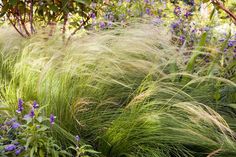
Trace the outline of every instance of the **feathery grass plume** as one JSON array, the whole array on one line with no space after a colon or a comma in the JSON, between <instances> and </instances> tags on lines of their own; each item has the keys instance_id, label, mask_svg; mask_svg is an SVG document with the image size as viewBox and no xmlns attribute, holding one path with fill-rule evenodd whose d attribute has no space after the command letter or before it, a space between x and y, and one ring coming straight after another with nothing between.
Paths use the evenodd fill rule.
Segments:
<instances>
[{"instance_id":1,"label":"feathery grass plume","mask_svg":"<svg viewBox=\"0 0 236 157\"><path fill-rule=\"evenodd\" d=\"M28 41L22 51L22 56L20 61L16 63L12 73L13 79L10 85L16 91L26 99L35 99L44 104L50 104L50 107L60 120L68 122L68 119L72 120L72 116L76 114L81 106L80 102L86 101L87 104L83 110L93 109L97 106L101 106L101 110L108 108L118 108L128 101L130 95L135 90L150 71L162 65L166 65L179 57L179 54L175 51L175 47L169 46L169 34L165 31L160 31L156 28L148 24L142 24L140 25L133 25L126 29L117 29L106 32L102 32L98 34L92 34L81 39L77 39L68 46L64 47L63 42L57 37L53 37L46 41L42 40L36 36ZM75 125L73 124L66 124L71 126L69 128Z\"/></svg>"},{"instance_id":2,"label":"feathery grass plume","mask_svg":"<svg viewBox=\"0 0 236 157\"><path fill-rule=\"evenodd\" d=\"M229 128L225 120L217 113L208 106L195 102L182 101L182 98L189 97L187 93L174 92L169 86L159 86L154 83L145 90L139 93L127 106L123 112L112 124L105 132L102 137L101 135L99 149L107 156L155 156L159 157L182 156L205 156L219 149L218 156L228 156L226 157L234 156L236 152L235 133ZM167 95L173 101L168 101Z\"/></svg>"},{"instance_id":3,"label":"feathery grass plume","mask_svg":"<svg viewBox=\"0 0 236 157\"><path fill-rule=\"evenodd\" d=\"M15 32L16 31L8 27L1 27L0 30L1 34L0 32L0 99L1 101L6 100L5 96L7 95L3 93L8 93L9 95L14 96L15 94L13 95L12 91L9 91L8 85L12 78L12 75L11 75L13 68L14 70L14 65L19 58L19 57L21 54L21 50L24 46L24 43L25 39L24 39Z\"/></svg>"}]
</instances>

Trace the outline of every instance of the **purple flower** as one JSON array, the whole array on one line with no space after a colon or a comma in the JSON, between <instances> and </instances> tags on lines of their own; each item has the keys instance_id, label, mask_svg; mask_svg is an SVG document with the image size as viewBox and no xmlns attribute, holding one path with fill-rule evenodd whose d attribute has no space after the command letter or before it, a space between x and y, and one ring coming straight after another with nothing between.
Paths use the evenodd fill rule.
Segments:
<instances>
[{"instance_id":1,"label":"purple flower","mask_svg":"<svg viewBox=\"0 0 236 157\"><path fill-rule=\"evenodd\" d=\"M108 21L107 25L108 27L112 27L113 23L112 21Z\"/></svg>"},{"instance_id":2,"label":"purple flower","mask_svg":"<svg viewBox=\"0 0 236 157\"><path fill-rule=\"evenodd\" d=\"M23 147L20 148L15 151L15 155L17 156L22 152L23 152L25 148Z\"/></svg>"},{"instance_id":3,"label":"purple flower","mask_svg":"<svg viewBox=\"0 0 236 157\"><path fill-rule=\"evenodd\" d=\"M27 115L24 115L23 119L28 121L31 117L29 114L25 114Z\"/></svg>"},{"instance_id":4,"label":"purple flower","mask_svg":"<svg viewBox=\"0 0 236 157\"><path fill-rule=\"evenodd\" d=\"M35 115L34 108L32 108L30 112L23 117L23 119L27 120L34 117Z\"/></svg>"},{"instance_id":5,"label":"purple flower","mask_svg":"<svg viewBox=\"0 0 236 157\"><path fill-rule=\"evenodd\" d=\"M78 135L76 135L75 138L77 142L80 141L80 136Z\"/></svg>"},{"instance_id":6,"label":"purple flower","mask_svg":"<svg viewBox=\"0 0 236 157\"><path fill-rule=\"evenodd\" d=\"M12 124L12 128L15 129L19 128L20 126L21 125L17 122L15 122Z\"/></svg>"},{"instance_id":7,"label":"purple flower","mask_svg":"<svg viewBox=\"0 0 236 157\"><path fill-rule=\"evenodd\" d=\"M234 45L233 42L229 41L228 46L231 47Z\"/></svg>"},{"instance_id":8,"label":"purple flower","mask_svg":"<svg viewBox=\"0 0 236 157\"><path fill-rule=\"evenodd\" d=\"M146 14L151 15L151 11L150 8L146 8Z\"/></svg>"},{"instance_id":9,"label":"purple flower","mask_svg":"<svg viewBox=\"0 0 236 157\"><path fill-rule=\"evenodd\" d=\"M205 27L204 30L205 31L207 32L211 30L210 29L209 27Z\"/></svg>"},{"instance_id":10,"label":"purple flower","mask_svg":"<svg viewBox=\"0 0 236 157\"><path fill-rule=\"evenodd\" d=\"M52 126L55 122L55 118L56 118L52 113L50 116L50 122Z\"/></svg>"},{"instance_id":11,"label":"purple flower","mask_svg":"<svg viewBox=\"0 0 236 157\"><path fill-rule=\"evenodd\" d=\"M33 107L34 109L39 108L39 104L35 101L33 103Z\"/></svg>"},{"instance_id":12,"label":"purple flower","mask_svg":"<svg viewBox=\"0 0 236 157\"><path fill-rule=\"evenodd\" d=\"M21 153L21 149L17 149L15 152L15 155L19 155Z\"/></svg>"},{"instance_id":13,"label":"purple flower","mask_svg":"<svg viewBox=\"0 0 236 157\"><path fill-rule=\"evenodd\" d=\"M9 125L13 125L11 124L17 121L15 120L17 119L13 118L12 119L4 123L9 126Z\"/></svg>"},{"instance_id":14,"label":"purple flower","mask_svg":"<svg viewBox=\"0 0 236 157\"><path fill-rule=\"evenodd\" d=\"M126 0L127 3L130 3L131 0Z\"/></svg>"},{"instance_id":15,"label":"purple flower","mask_svg":"<svg viewBox=\"0 0 236 157\"><path fill-rule=\"evenodd\" d=\"M194 0L190 0L189 3L189 5L194 6L194 2L195 4Z\"/></svg>"},{"instance_id":16,"label":"purple flower","mask_svg":"<svg viewBox=\"0 0 236 157\"><path fill-rule=\"evenodd\" d=\"M185 11L187 12L183 15L187 18L192 15L192 13L188 11Z\"/></svg>"},{"instance_id":17,"label":"purple flower","mask_svg":"<svg viewBox=\"0 0 236 157\"><path fill-rule=\"evenodd\" d=\"M16 146L14 144L10 144L6 146L5 147L5 151L12 151L16 149Z\"/></svg>"},{"instance_id":18,"label":"purple flower","mask_svg":"<svg viewBox=\"0 0 236 157\"><path fill-rule=\"evenodd\" d=\"M226 40L224 39L220 39L219 42L224 42Z\"/></svg>"},{"instance_id":19,"label":"purple flower","mask_svg":"<svg viewBox=\"0 0 236 157\"><path fill-rule=\"evenodd\" d=\"M229 48L230 47L233 47L235 45L236 41L236 40L234 41L235 40L230 40L228 43Z\"/></svg>"},{"instance_id":20,"label":"purple flower","mask_svg":"<svg viewBox=\"0 0 236 157\"><path fill-rule=\"evenodd\" d=\"M159 18L154 18L152 21L153 24L156 25L161 24L163 21Z\"/></svg>"},{"instance_id":21,"label":"purple flower","mask_svg":"<svg viewBox=\"0 0 236 157\"><path fill-rule=\"evenodd\" d=\"M179 28L179 22L175 22L171 24L171 26L173 30L177 28L178 26Z\"/></svg>"},{"instance_id":22,"label":"purple flower","mask_svg":"<svg viewBox=\"0 0 236 157\"><path fill-rule=\"evenodd\" d=\"M185 39L185 37L181 35L180 38L179 38L182 43L184 43Z\"/></svg>"},{"instance_id":23,"label":"purple flower","mask_svg":"<svg viewBox=\"0 0 236 157\"><path fill-rule=\"evenodd\" d=\"M29 114L29 115L32 119L35 115L34 109L31 109L30 113Z\"/></svg>"},{"instance_id":24,"label":"purple flower","mask_svg":"<svg viewBox=\"0 0 236 157\"><path fill-rule=\"evenodd\" d=\"M95 13L91 13L91 18L94 19L96 18L96 14Z\"/></svg>"},{"instance_id":25,"label":"purple flower","mask_svg":"<svg viewBox=\"0 0 236 157\"><path fill-rule=\"evenodd\" d=\"M104 29L106 25L105 26L105 22L101 21L99 24L99 27L102 29Z\"/></svg>"},{"instance_id":26,"label":"purple flower","mask_svg":"<svg viewBox=\"0 0 236 157\"><path fill-rule=\"evenodd\" d=\"M178 5L176 8L175 6L174 13L175 15L179 16L181 13L181 9Z\"/></svg>"},{"instance_id":27,"label":"purple flower","mask_svg":"<svg viewBox=\"0 0 236 157\"><path fill-rule=\"evenodd\" d=\"M18 110L16 110L17 113L21 113L23 110L23 103L24 103L22 99L20 98L18 101Z\"/></svg>"},{"instance_id":28,"label":"purple flower","mask_svg":"<svg viewBox=\"0 0 236 157\"><path fill-rule=\"evenodd\" d=\"M152 0L144 0L144 3L152 5L154 5L155 1L154 3L154 0L150 1Z\"/></svg>"}]
</instances>

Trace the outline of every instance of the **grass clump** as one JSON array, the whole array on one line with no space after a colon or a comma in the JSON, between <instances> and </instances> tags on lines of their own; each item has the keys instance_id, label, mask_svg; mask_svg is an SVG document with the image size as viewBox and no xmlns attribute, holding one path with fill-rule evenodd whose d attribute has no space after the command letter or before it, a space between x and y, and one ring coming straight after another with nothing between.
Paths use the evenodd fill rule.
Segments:
<instances>
[{"instance_id":1,"label":"grass clump","mask_svg":"<svg viewBox=\"0 0 236 157\"><path fill-rule=\"evenodd\" d=\"M170 33L161 26L156 27L148 23L135 23L125 28L119 28L112 30L89 34L75 39L65 47L63 40L56 35L46 40L43 35L38 34L28 40L19 42L17 53L11 54L12 48L2 41L0 41L2 58L1 63L1 100L9 114L15 114L16 106L12 105L19 98L26 100L34 100L47 106L44 112L45 116L54 113L57 117L57 124L61 127L54 127L53 131L58 143L65 147L71 144L71 135L79 134L84 141L92 145L97 151L101 152L100 156L154 156L159 157L186 156L218 156L231 157L235 155L236 149L235 134L236 128L234 123L235 119L235 96L236 85L233 77L223 77L222 73L211 74L212 66L202 65L201 56L199 56L192 66L190 71L187 62L192 55L185 55L189 51L184 48L180 49L172 44ZM6 68L8 77L4 77ZM215 61L213 65L219 65Z\"/></svg>"}]
</instances>

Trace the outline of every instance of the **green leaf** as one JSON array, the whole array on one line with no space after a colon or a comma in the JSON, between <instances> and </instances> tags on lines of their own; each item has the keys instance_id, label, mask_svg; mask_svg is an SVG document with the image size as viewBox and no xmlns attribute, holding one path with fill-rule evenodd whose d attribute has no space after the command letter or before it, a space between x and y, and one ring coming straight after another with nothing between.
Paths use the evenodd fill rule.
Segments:
<instances>
[{"instance_id":1,"label":"green leaf","mask_svg":"<svg viewBox=\"0 0 236 157\"><path fill-rule=\"evenodd\" d=\"M50 128L44 125L42 126L38 129L39 132L44 131L45 131Z\"/></svg>"},{"instance_id":2,"label":"green leaf","mask_svg":"<svg viewBox=\"0 0 236 157\"><path fill-rule=\"evenodd\" d=\"M229 104L229 108L230 107L234 109L236 109L236 104Z\"/></svg>"},{"instance_id":3,"label":"green leaf","mask_svg":"<svg viewBox=\"0 0 236 157\"><path fill-rule=\"evenodd\" d=\"M210 20L212 20L214 14L216 9L215 10L215 6L210 15Z\"/></svg>"},{"instance_id":4,"label":"green leaf","mask_svg":"<svg viewBox=\"0 0 236 157\"><path fill-rule=\"evenodd\" d=\"M9 0L9 4L13 5L14 7L17 3L17 0Z\"/></svg>"},{"instance_id":5,"label":"green leaf","mask_svg":"<svg viewBox=\"0 0 236 157\"><path fill-rule=\"evenodd\" d=\"M186 71L187 70L189 72L193 72L194 67L195 63L195 62L197 58L200 54L204 54L201 52L202 47L205 45L207 37L207 33L206 32L202 34L201 39L198 45L198 46L194 52L193 50L193 53L187 65Z\"/></svg>"},{"instance_id":6,"label":"green leaf","mask_svg":"<svg viewBox=\"0 0 236 157\"><path fill-rule=\"evenodd\" d=\"M29 116L25 116L27 117L22 118L27 121L27 125L28 124L32 122L32 118Z\"/></svg>"},{"instance_id":7,"label":"green leaf","mask_svg":"<svg viewBox=\"0 0 236 157\"><path fill-rule=\"evenodd\" d=\"M45 155L44 156L44 152L41 148L39 151L39 157L44 157Z\"/></svg>"},{"instance_id":8,"label":"green leaf","mask_svg":"<svg viewBox=\"0 0 236 157\"><path fill-rule=\"evenodd\" d=\"M30 144L33 140L33 137L29 137L27 140L27 142L25 146L26 150L27 150Z\"/></svg>"},{"instance_id":9,"label":"green leaf","mask_svg":"<svg viewBox=\"0 0 236 157\"><path fill-rule=\"evenodd\" d=\"M207 32L206 32L202 34L199 44L197 50L199 50L205 45L207 37Z\"/></svg>"},{"instance_id":10,"label":"green leaf","mask_svg":"<svg viewBox=\"0 0 236 157\"><path fill-rule=\"evenodd\" d=\"M38 116L40 117L37 117L37 120L40 124L43 120L43 117L42 116Z\"/></svg>"},{"instance_id":11,"label":"green leaf","mask_svg":"<svg viewBox=\"0 0 236 157\"><path fill-rule=\"evenodd\" d=\"M30 157L34 157L34 153L35 149L34 151L35 147L33 147L30 151Z\"/></svg>"},{"instance_id":12,"label":"green leaf","mask_svg":"<svg viewBox=\"0 0 236 157\"><path fill-rule=\"evenodd\" d=\"M52 11L54 12L58 12L59 11L58 7L54 5L51 5L49 6Z\"/></svg>"}]
</instances>

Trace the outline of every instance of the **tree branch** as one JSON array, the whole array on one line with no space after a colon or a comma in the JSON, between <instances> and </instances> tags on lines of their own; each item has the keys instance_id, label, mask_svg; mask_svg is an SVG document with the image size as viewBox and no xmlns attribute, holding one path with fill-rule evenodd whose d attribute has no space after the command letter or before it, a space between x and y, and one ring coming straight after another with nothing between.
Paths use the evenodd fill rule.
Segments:
<instances>
[{"instance_id":1,"label":"tree branch","mask_svg":"<svg viewBox=\"0 0 236 157\"><path fill-rule=\"evenodd\" d=\"M80 26L73 31L68 38L66 44L67 45L72 36L76 34L77 31L79 30L90 20L91 16L87 16L86 20L84 22L84 19Z\"/></svg>"},{"instance_id":2,"label":"tree branch","mask_svg":"<svg viewBox=\"0 0 236 157\"><path fill-rule=\"evenodd\" d=\"M33 0L31 0L30 3L30 14L29 18L30 22L30 29L32 35L35 31L33 25Z\"/></svg>"},{"instance_id":3,"label":"tree branch","mask_svg":"<svg viewBox=\"0 0 236 157\"><path fill-rule=\"evenodd\" d=\"M230 11L230 10L225 7L223 3L217 0L211 0L211 2L215 5L216 5L230 16L233 20L236 25L236 15Z\"/></svg>"},{"instance_id":4,"label":"tree branch","mask_svg":"<svg viewBox=\"0 0 236 157\"><path fill-rule=\"evenodd\" d=\"M16 26L10 18L10 17L7 13L7 17L10 22L15 29L22 37L26 38L26 37Z\"/></svg>"}]
</instances>

